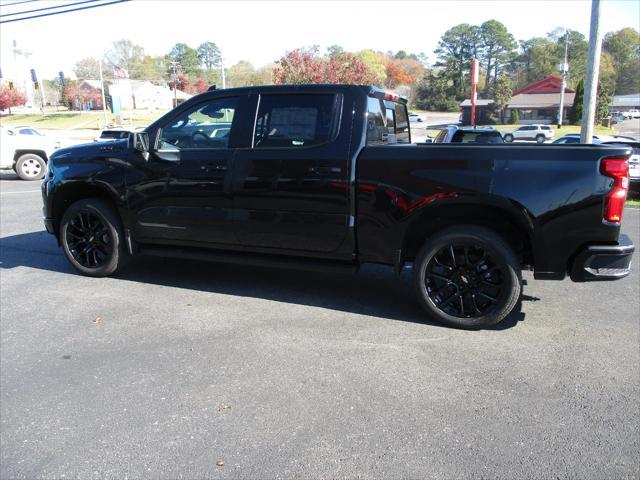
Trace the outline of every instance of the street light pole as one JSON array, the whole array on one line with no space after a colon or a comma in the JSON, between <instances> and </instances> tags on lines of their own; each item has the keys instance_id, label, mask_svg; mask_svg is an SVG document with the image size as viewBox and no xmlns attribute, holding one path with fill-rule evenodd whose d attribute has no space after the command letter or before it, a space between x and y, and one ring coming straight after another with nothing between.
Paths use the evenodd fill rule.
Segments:
<instances>
[{"instance_id":1,"label":"street light pole","mask_svg":"<svg viewBox=\"0 0 640 480\"><path fill-rule=\"evenodd\" d=\"M225 89L226 87L225 73L224 60L222 56L222 54L220 58L221 66L221 72L222 88Z\"/></svg>"},{"instance_id":2,"label":"street light pole","mask_svg":"<svg viewBox=\"0 0 640 480\"><path fill-rule=\"evenodd\" d=\"M104 128L106 128L108 124L107 112L106 107L106 103L105 90L103 76L102 62L100 58L99 63L99 70L101 86L101 92L102 102L104 121Z\"/></svg>"},{"instance_id":3,"label":"street light pole","mask_svg":"<svg viewBox=\"0 0 640 480\"><path fill-rule=\"evenodd\" d=\"M595 117L595 111L597 95L597 88L599 73L600 58L602 39L599 29L600 0L592 0L591 18L589 42L588 60L585 85L584 106L582 118L582 122L580 143L592 143L593 132Z\"/></svg>"}]
</instances>

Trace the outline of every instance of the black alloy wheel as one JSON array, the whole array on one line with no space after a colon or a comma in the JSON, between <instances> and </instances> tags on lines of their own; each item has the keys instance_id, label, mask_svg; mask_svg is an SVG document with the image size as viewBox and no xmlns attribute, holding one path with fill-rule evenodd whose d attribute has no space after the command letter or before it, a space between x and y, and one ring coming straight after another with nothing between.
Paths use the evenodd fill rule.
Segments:
<instances>
[{"instance_id":1,"label":"black alloy wheel","mask_svg":"<svg viewBox=\"0 0 640 480\"><path fill-rule=\"evenodd\" d=\"M457 327L475 329L494 325L505 319L518 304L521 291L521 282L520 265L509 244L494 231L484 227L472 225L461 225L440 231L427 240L414 261L414 286L420 303L429 316L438 322Z\"/></svg>"},{"instance_id":2,"label":"black alloy wheel","mask_svg":"<svg viewBox=\"0 0 640 480\"><path fill-rule=\"evenodd\" d=\"M503 293L503 278L505 273L483 246L468 242L462 243L450 244L442 248L432 257L427 266L425 285L430 299L436 307L450 315L460 318L480 317L489 313L494 310Z\"/></svg>"},{"instance_id":3,"label":"black alloy wheel","mask_svg":"<svg viewBox=\"0 0 640 480\"><path fill-rule=\"evenodd\" d=\"M65 211L60 224L60 239L65 255L74 268L84 275L95 277L102 277L110 275L120 269L127 263L129 255L125 247L123 230L120 218L108 200L97 198L87 198L75 202Z\"/></svg>"},{"instance_id":4,"label":"black alloy wheel","mask_svg":"<svg viewBox=\"0 0 640 480\"><path fill-rule=\"evenodd\" d=\"M69 220L65 233L65 239L69 250L74 259L81 265L86 268L97 268L105 264L112 257L113 253L114 243L108 228L104 221L95 213L89 210L80 210L74 217Z\"/></svg>"}]
</instances>

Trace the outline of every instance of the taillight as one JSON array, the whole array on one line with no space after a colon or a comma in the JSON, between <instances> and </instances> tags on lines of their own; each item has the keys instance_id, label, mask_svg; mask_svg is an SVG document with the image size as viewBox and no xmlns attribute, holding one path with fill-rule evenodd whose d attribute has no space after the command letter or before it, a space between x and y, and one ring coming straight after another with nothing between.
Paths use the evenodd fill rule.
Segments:
<instances>
[{"instance_id":1,"label":"taillight","mask_svg":"<svg viewBox=\"0 0 640 480\"><path fill-rule=\"evenodd\" d=\"M604 175L614 179L613 187L607 194L605 198L603 217L605 221L615 223L621 222L625 202L629 186L629 164L627 158L606 158L601 161L600 168L600 172Z\"/></svg>"}]
</instances>

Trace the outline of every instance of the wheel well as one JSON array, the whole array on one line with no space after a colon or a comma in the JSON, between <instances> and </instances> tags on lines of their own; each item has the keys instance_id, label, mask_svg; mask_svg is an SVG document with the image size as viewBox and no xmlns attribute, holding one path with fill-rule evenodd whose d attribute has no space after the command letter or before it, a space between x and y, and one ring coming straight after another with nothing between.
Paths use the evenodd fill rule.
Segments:
<instances>
[{"instance_id":1,"label":"wheel well","mask_svg":"<svg viewBox=\"0 0 640 480\"><path fill-rule=\"evenodd\" d=\"M110 195L105 191L92 185L84 185L86 184L76 185L63 186L60 191L56 192L53 201L51 214L54 220L54 228L57 236L62 217L69 206L79 200L86 198L99 198L103 199L113 206L115 211L118 212L115 203Z\"/></svg>"},{"instance_id":2,"label":"wheel well","mask_svg":"<svg viewBox=\"0 0 640 480\"><path fill-rule=\"evenodd\" d=\"M23 155L26 154L34 154L40 157L46 162L48 162L48 158L46 154L47 153L42 150L38 150L23 149L19 150L16 150L14 154L14 163L17 162L18 158Z\"/></svg>"},{"instance_id":3,"label":"wheel well","mask_svg":"<svg viewBox=\"0 0 640 480\"><path fill-rule=\"evenodd\" d=\"M522 265L533 265L533 250L530 236L525 227L521 225L507 213L499 208L480 206L468 206L457 206L441 207L436 210L425 213L422 218L413 223L406 232L403 251L405 260L413 261L427 238L438 232L449 227L465 224L480 226L491 229L503 238L511 247Z\"/></svg>"}]
</instances>

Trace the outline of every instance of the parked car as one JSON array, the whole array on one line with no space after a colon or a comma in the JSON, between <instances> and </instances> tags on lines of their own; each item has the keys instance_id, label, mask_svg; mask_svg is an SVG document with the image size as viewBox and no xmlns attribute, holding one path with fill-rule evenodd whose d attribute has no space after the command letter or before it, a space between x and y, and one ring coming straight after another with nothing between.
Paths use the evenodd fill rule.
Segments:
<instances>
[{"instance_id":1,"label":"parked car","mask_svg":"<svg viewBox=\"0 0 640 480\"><path fill-rule=\"evenodd\" d=\"M640 110L636 109L631 109L626 112L627 114L627 118L640 118Z\"/></svg>"},{"instance_id":2,"label":"parked car","mask_svg":"<svg viewBox=\"0 0 640 480\"><path fill-rule=\"evenodd\" d=\"M413 285L419 302L431 319L462 328L481 328L503 321L518 304L522 286L521 269L531 269L535 279L562 279L568 274L573 281L612 280L627 276L634 245L620 230L628 181L629 147L576 146L480 145L474 143L412 144L406 99L373 87L349 85L279 85L213 90L191 98L127 140L81 145L59 150L52 156L42 188L46 230L57 238L70 264L85 276L104 277L122 269L131 255L142 254L332 271L351 271L366 263L386 264L401 273L406 262L413 264ZM212 132L226 123L230 134L213 137Z\"/></svg>"},{"instance_id":3,"label":"parked car","mask_svg":"<svg viewBox=\"0 0 640 480\"><path fill-rule=\"evenodd\" d=\"M140 131L144 130L144 127L126 126L118 127L109 128L102 130L100 134L94 138L94 142L105 142L129 138L130 134L133 132Z\"/></svg>"},{"instance_id":4,"label":"parked car","mask_svg":"<svg viewBox=\"0 0 640 480\"><path fill-rule=\"evenodd\" d=\"M512 142L515 140L534 140L538 143L542 143L553 138L554 134L552 127L549 125L524 125L513 131L503 133L504 142Z\"/></svg>"},{"instance_id":5,"label":"parked car","mask_svg":"<svg viewBox=\"0 0 640 480\"><path fill-rule=\"evenodd\" d=\"M592 135L592 143L597 144L610 142L623 141L636 141L636 139L632 137L628 136L614 135L598 135ZM555 140L552 144L579 144L581 135L577 133L575 134L567 134Z\"/></svg>"},{"instance_id":6,"label":"parked car","mask_svg":"<svg viewBox=\"0 0 640 480\"><path fill-rule=\"evenodd\" d=\"M409 113L408 117L410 122L423 122L423 118L422 115L415 113Z\"/></svg>"},{"instance_id":7,"label":"parked car","mask_svg":"<svg viewBox=\"0 0 640 480\"><path fill-rule=\"evenodd\" d=\"M629 180L631 189L637 192L640 190L640 144L637 140L619 139L618 140L602 142L602 145L611 146L618 146L629 147L633 149L632 154L629 158Z\"/></svg>"},{"instance_id":8,"label":"parked car","mask_svg":"<svg viewBox=\"0 0 640 480\"><path fill-rule=\"evenodd\" d=\"M487 144L500 144L504 143L503 137L499 131L492 127L468 127L450 126L441 131L434 139L433 143L464 143Z\"/></svg>"},{"instance_id":9,"label":"parked car","mask_svg":"<svg viewBox=\"0 0 640 480\"><path fill-rule=\"evenodd\" d=\"M39 134L24 133L25 127L18 129L0 127L0 169L13 169L19 177L24 180L39 180L44 176L47 162L51 155L60 146L59 142L51 140L49 137Z\"/></svg>"}]
</instances>

